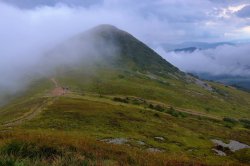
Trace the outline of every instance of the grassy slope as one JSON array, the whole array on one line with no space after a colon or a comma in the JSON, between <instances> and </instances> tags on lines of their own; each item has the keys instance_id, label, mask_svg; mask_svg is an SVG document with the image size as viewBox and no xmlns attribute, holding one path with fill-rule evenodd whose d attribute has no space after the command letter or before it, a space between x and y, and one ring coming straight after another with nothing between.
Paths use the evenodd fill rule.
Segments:
<instances>
[{"instance_id":1,"label":"grassy slope","mask_svg":"<svg viewBox=\"0 0 250 166\"><path fill-rule=\"evenodd\" d=\"M182 80L171 78L164 78L153 75L154 79L150 74L144 74L136 72L131 72L122 70L120 71L106 68L102 70L94 71L94 75L88 76L88 74L76 69L58 78L63 85L78 92L84 93L87 92L99 93L109 95L120 95L135 96L147 99L155 100L175 107L179 107L201 112L221 117L246 118L250 118L250 97L249 93L237 90L234 88L225 86L221 84L209 83L217 90L211 92L193 83L188 83Z\"/></svg>"},{"instance_id":2,"label":"grassy slope","mask_svg":"<svg viewBox=\"0 0 250 166\"><path fill-rule=\"evenodd\" d=\"M2 149L14 146L16 140L21 140L20 147L23 144L31 146L36 149L40 146L36 141L37 137L44 133L51 133L43 136L47 142L41 141L42 146L48 146L52 135L57 141L62 139L62 133L65 133L69 138L69 142L62 141L63 155L54 154L56 159L47 159L46 154L40 154L45 156L33 158L22 154L18 154L20 150L13 155L12 152L7 152L3 150L2 157L15 162L23 162L31 165L38 161L57 165L53 162L64 163L79 163L84 162L91 163L100 162L103 164L111 162L111 165L117 163L122 164L137 164L142 165L141 160L147 161L153 165L164 165L164 162L176 162L175 157L182 156L181 162L189 163L190 162L209 164L214 164L219 162L225 164L231 164L240 162L244 163L250 161L244 158L249 152L236 152L241 153L238 157L235 153L226 157L218 157L210 149L214 146L209 139L216 138L225 140L234 139L249 144L250 132L239 123L229 126L225 122L188 114L176 117L170 114L151 109L146 105L135 103L129 103L129 104L118 102L112 100L114 96L126 97L131 96L135 96L146 99L150 103L162 103L173 106L175 109L182 108L188 108L192 111L199 112L221 118L225 115L235 118L249 117L247 105L249 98L249 94L218 84L213 84L213 86L230 95L230 97L205 90L194 84L183 84L183 82L175 79L167 79L159 78L156 80L140 73L136 74L131 74L131 72L120 72L105 69L100 72L96 71L90 75L83 72L70 71L70 75L64 74L58 74L57 78L62 85L68 88L75 93L58 98L53 104L46 106L44 111L39 115L33 119L23 124L12 132L13 136L7 142L3 133L0 143L4 145ZM8 105L0 111L2 115L1 122L21 116L21 114L29 111L31 107L45 100L52 100L55 98L48 95L48 90L52 88L52 83L46 80L30 89L24 97L16 100L14 104ZM109 148L104 144L97 141L104 138L127 138L132 148L125 145L117 146L115 145ZM84 146L77 148L77 153L72 153L72 161L65 160L68 143L71 147L76 143L71 139L78 139L85 142ZM165 153L156 154L146 153L144 150L151 147L158 148L165 151ZM148 155L157 155L157 160L146 160L144 157ZM122 159L118 151L123 151L125 156L133 156L131 159ZM92 148L91 154L86 154L85 147ZM155 140L156 136L165 137L164 141ZM147 145L139 145L136 141L144 141ZM204 109L207 107L217 108L207 111ZM80 156L86 156L82 160L77 158L80 152ZM24 138L26 134L32 135L28 139ZM98 144L99 148L94 148L92 144ZM56 144L55 150L61 150ZM167 157L163 154L171 155L171 157ZM229 109L234 106L238 109ZM29 154L33 150L28 149ZM199 95L203 93L204 98ZM112 151L110 155L105 154ZM182 92L187 90L187 94ZM217 109L223 107L227 109ZM23 130L27 133L22 134ZM134 153L138 154L133 157ZM99 156L95 153L100 153ZM103 157L104 154L108 156Z\"/></svg>"}]
</instances>

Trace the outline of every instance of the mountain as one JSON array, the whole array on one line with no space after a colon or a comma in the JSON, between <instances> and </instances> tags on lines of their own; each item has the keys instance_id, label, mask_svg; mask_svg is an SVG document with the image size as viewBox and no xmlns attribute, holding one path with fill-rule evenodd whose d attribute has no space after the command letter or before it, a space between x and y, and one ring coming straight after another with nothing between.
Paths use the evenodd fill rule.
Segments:
<instances>
[{"instance_id":1,"label":"mountain","mask_svg":"<svg viewBox=\"0 0 250 166\"><path fill-rule=\"evenodd\" d=\"M127 69L129 68L134 70L143 71L147 71L156 74L176 73L181 73L177 68L168 62L159 55L153 50L140 41L130 34L115 27L111 25L101 25L94 28L84 33L74 37L73 41L74 40L81 42L88 39L89 35L94 38L94 43L95 47L99 48L103 48L103 43L108 43L109 46L112 45L117 48L118 51L114 52L118 55L114 57L115 61L112 65L118 67ZM113 52L109 53L110 54L115 54ZM110 56L108 61L110 61Z\"/></svg>"},{"instance_id":2,"label":"mountain","mask_svg":"<svg viewBox=\"0 0 250 166\"><path fill-rule=\"evenodd\" d=\"M245 165L249 164L249 152L250 138L249 122L250 94L232 87L218 83L201 80L178 69L162 58L150 48L130 34L111 25L101 25L73 37L48 51L45 55L42 66L46 66L48 73L42 77L34 78L27 88L16 96L12 96L8 103L0 108L0 165L124 165ZM240 148L235 150L217 142L224 141L234 140L236 144L240 144ZM227 157L218 156L222 154Z\"/></svg>"},{"instance_id":3,"label":"mountain","mask_svg":"<svg viewBox=\"0 0 250 166\"><path fill-rule=\"evenodd\" d=\"M198 49L199 48L193 47L188 47L186 48L174 49L174 52L186 52L191 53Z\"/></svg>"},{"instance_id":4,"label":"mountain","mask_svg":"<svg viewBox=\"0 0 250 166\"><path fill-rule=\"evenodd\" d=\"M167 51L173 51L177 49L178 51L178 49L182 49L195 48L200 50L213 49L219 46L228 45L236 45L232 42L217 42L213 43L201 42L182 42L184 43L176 44L163 44L163 48Z\"/></svg>"}]
</instances>

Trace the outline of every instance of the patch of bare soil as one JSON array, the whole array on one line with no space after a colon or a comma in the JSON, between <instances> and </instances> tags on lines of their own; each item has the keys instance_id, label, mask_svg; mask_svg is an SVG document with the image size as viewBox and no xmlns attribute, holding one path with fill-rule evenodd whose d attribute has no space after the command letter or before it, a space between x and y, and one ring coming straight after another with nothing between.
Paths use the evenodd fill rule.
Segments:
<instances>
[{"instance_id":1,"label":"patch of bare soil","mask_svg":"<svg viewBox=\"0 0 250 166\"><path fill-rule=\"evenodd\" d=\"M51 92L52 95L55 96L62 96L69 92L68 88L61 87L58 83L54 78L51 78L51 81L54 83L55 87Z\"/></svg>"}]
</instances>

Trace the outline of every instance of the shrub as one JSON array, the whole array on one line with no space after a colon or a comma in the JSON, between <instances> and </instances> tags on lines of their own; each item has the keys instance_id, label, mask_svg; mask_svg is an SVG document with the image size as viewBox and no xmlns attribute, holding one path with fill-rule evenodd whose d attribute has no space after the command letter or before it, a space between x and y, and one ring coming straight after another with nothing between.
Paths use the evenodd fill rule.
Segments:
<instances>
[{"instance_id":1,"label":"shrub","mask_svg":"<svg viewBox=\"0 0 250 166\"><path fill-rule=\"evenodd\" d=\"M26 143L19 141L15 141L15 140L11 142L2 147L1 152L1 153L5 155L21 157L26 158L50 158L52 157L61 155L61 152L57 149L51 146L39 146L32 143Z\"/></svg>"},{"instance_id":2,"label":"shrub","mask_svg":"<svg viewBox=\"0 0 250 166\"><path fill-rule=\"evenodd\" d=\"M163 106L159 105L156 105L154 109L158 111L163 112L165 110Z\"/></svg>"},{"instance_id":3,"label":"shrub","mask_svg":"<svg viewBox=\"0 0 250 166\"><path fill-rule=\"evenodd\" d=\"M0 166L24 166L24 164L23 163L19 163L12 159L0 159Z\"/></svg>"},{"instance_id":4,"label":"shrub","mask_svg":"<svg viewBox=\"0 0 250 166\"><path fill-rule=\"evenodd\" d=\"M246 128L250 129L250 120L246 119L241 119L239 120L242 125Z\"/></svg>"},{"instance_id":5,"label":"shrub","mask_svg":"<svg viewBox=\"0 0 250 166\"><path fill-rule=\"evenodd\" d=\"M170 107L167 111L169 114L175 117L178 117L179 116L179 112L177 111L172 107Z\"/></svg>"},{"instance_id":6,"label":"shrub","mask_svg":"<svg viewBox=\"0 0 250 166\"><path fill-rule=\"evenodd\" d=\"M182 117L183 118L187 117L187 113L177 111L172 107L171 107L167 110L167 114L168 113L173 116L176 117Z\"/></svg>"},{"instance_id":7,"label":"shrub","mask_svg":"<svg viewBox=\"0 0 250 166\"><path fill-rule=\"evenodd\" d=\"M154 105L153 104L149 104L149 108L152 109L154 109Z\"/></svg>"},{"instance_id":8,"label":"shrub","mask_svg":"<svg viewBox=\"0 0 250 166\"><path fill-rule=\"evenodd\" d=\"M151 109L153 109L157 111L164 112L165 110L166 109L162 106L157 104L158 105L149 104L148 108L149 107Z\"/></svg>"},{"instance_id":9,"label":"shrub","mask_svg":"<svg viewBox=\"0 0 250 166\"><path fill-rule=\"evenodd\" d=\"M117 102L129 103L128 102L128 100L123 98L115 97L112 99Z\"/></svg>"},{"instance_id":10,"label":"shrub","mask_svg":"<svg viewBox=\"0 0 250 166\"><path fill-rule=\"evenodd\" d=\"M234 124L236 124L238 121L236 119L227 117L225 117L224 116L223 121L228 122Z\"/></svg>"},{"instance_id":11,"label":"shrub","mask_svg":"<svg viewBox=\"0 0 250 166\"><path fill-rule=\"evenodd\" d=\"M225 127L230 128L230 129L234 127L234 124L230 123L228 123L228 122L224 124Z\"/></svg>"}]
</instances>

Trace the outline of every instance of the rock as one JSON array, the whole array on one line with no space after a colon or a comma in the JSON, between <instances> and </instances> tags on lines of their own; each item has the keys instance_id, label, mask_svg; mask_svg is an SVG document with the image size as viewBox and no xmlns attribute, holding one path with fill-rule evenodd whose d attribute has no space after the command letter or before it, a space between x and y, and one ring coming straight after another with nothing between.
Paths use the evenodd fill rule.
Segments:
<instances>
[{"instance_id":1,"label":"rock","mask_svg":"<svg viewBox=\"0 0 250 166\"><path fill-rule=\"evenodd\" d=\"M219 150L228 149L233 152L234 152L241 149L250 148L250 146L239 142L234 140L230 140L229 144L227 144L220 140L214 139L210 140L220 148Z\"/></svg>"},{"instance_id":2,"label":"rock","mask_svg":"<svg viewBox=\"0 0 250 166\"><path fill-rule=\"evenodd\" d=\"M226 152L225 154L224 152L213 148L212 150L216 152L218 154L216 155L222 156L226 156Z\"/></svg>"},{"instance_id":3,"label":"rock","mask_svg":"<svg viewBox=\"0 0 250 166\"><path fill-rule=\"evenodd\" d=\"M213 89L210 85L205 82L190 75L186 74L186 79L188 83L194 83L199 86L206 90L211 91L213 91Z\"/></svg>"},{"instance_id":4,"label":"rock","mask_svg":"<svg viewBox=\"0 0 250 166\"><path fill-rule=\"evenodd\" d=\"M142 141L138 141L136 142L140 145L146 145L146 143Z\"/></svg>"},{"instance_id":5,"label":"rock","mask_svg":"<svg viewBox=\"0 0 250 166\"><path fill-rule=\"evenodd\" d=\"M159 152L163 152L165 151L157 148L150 147L152 148L148 148L147 151L150 152L154 152L152 153Z\"/></svg>"},{"instance_id":6,"label":"rock","mask_svg":"<svg viewBox=\"0 0 250 166\"><path fill-rule=\"evenodd\" d=\"M157 140L164 141L165 139L166 138L160 137L153 137Z\"/></svg>"},{"instance_id":7,"label":"rock","mask_svg":"<svg viewBox=\"0 0 250 166\"><path fill-rule=\"evenodd\" d=\"M124 138L108 138L110 139L105 139L101 140L101 141L112 144L119 144L117 145L126 144L128 141L128 139Z\"/></svg>"}]
</instances>

